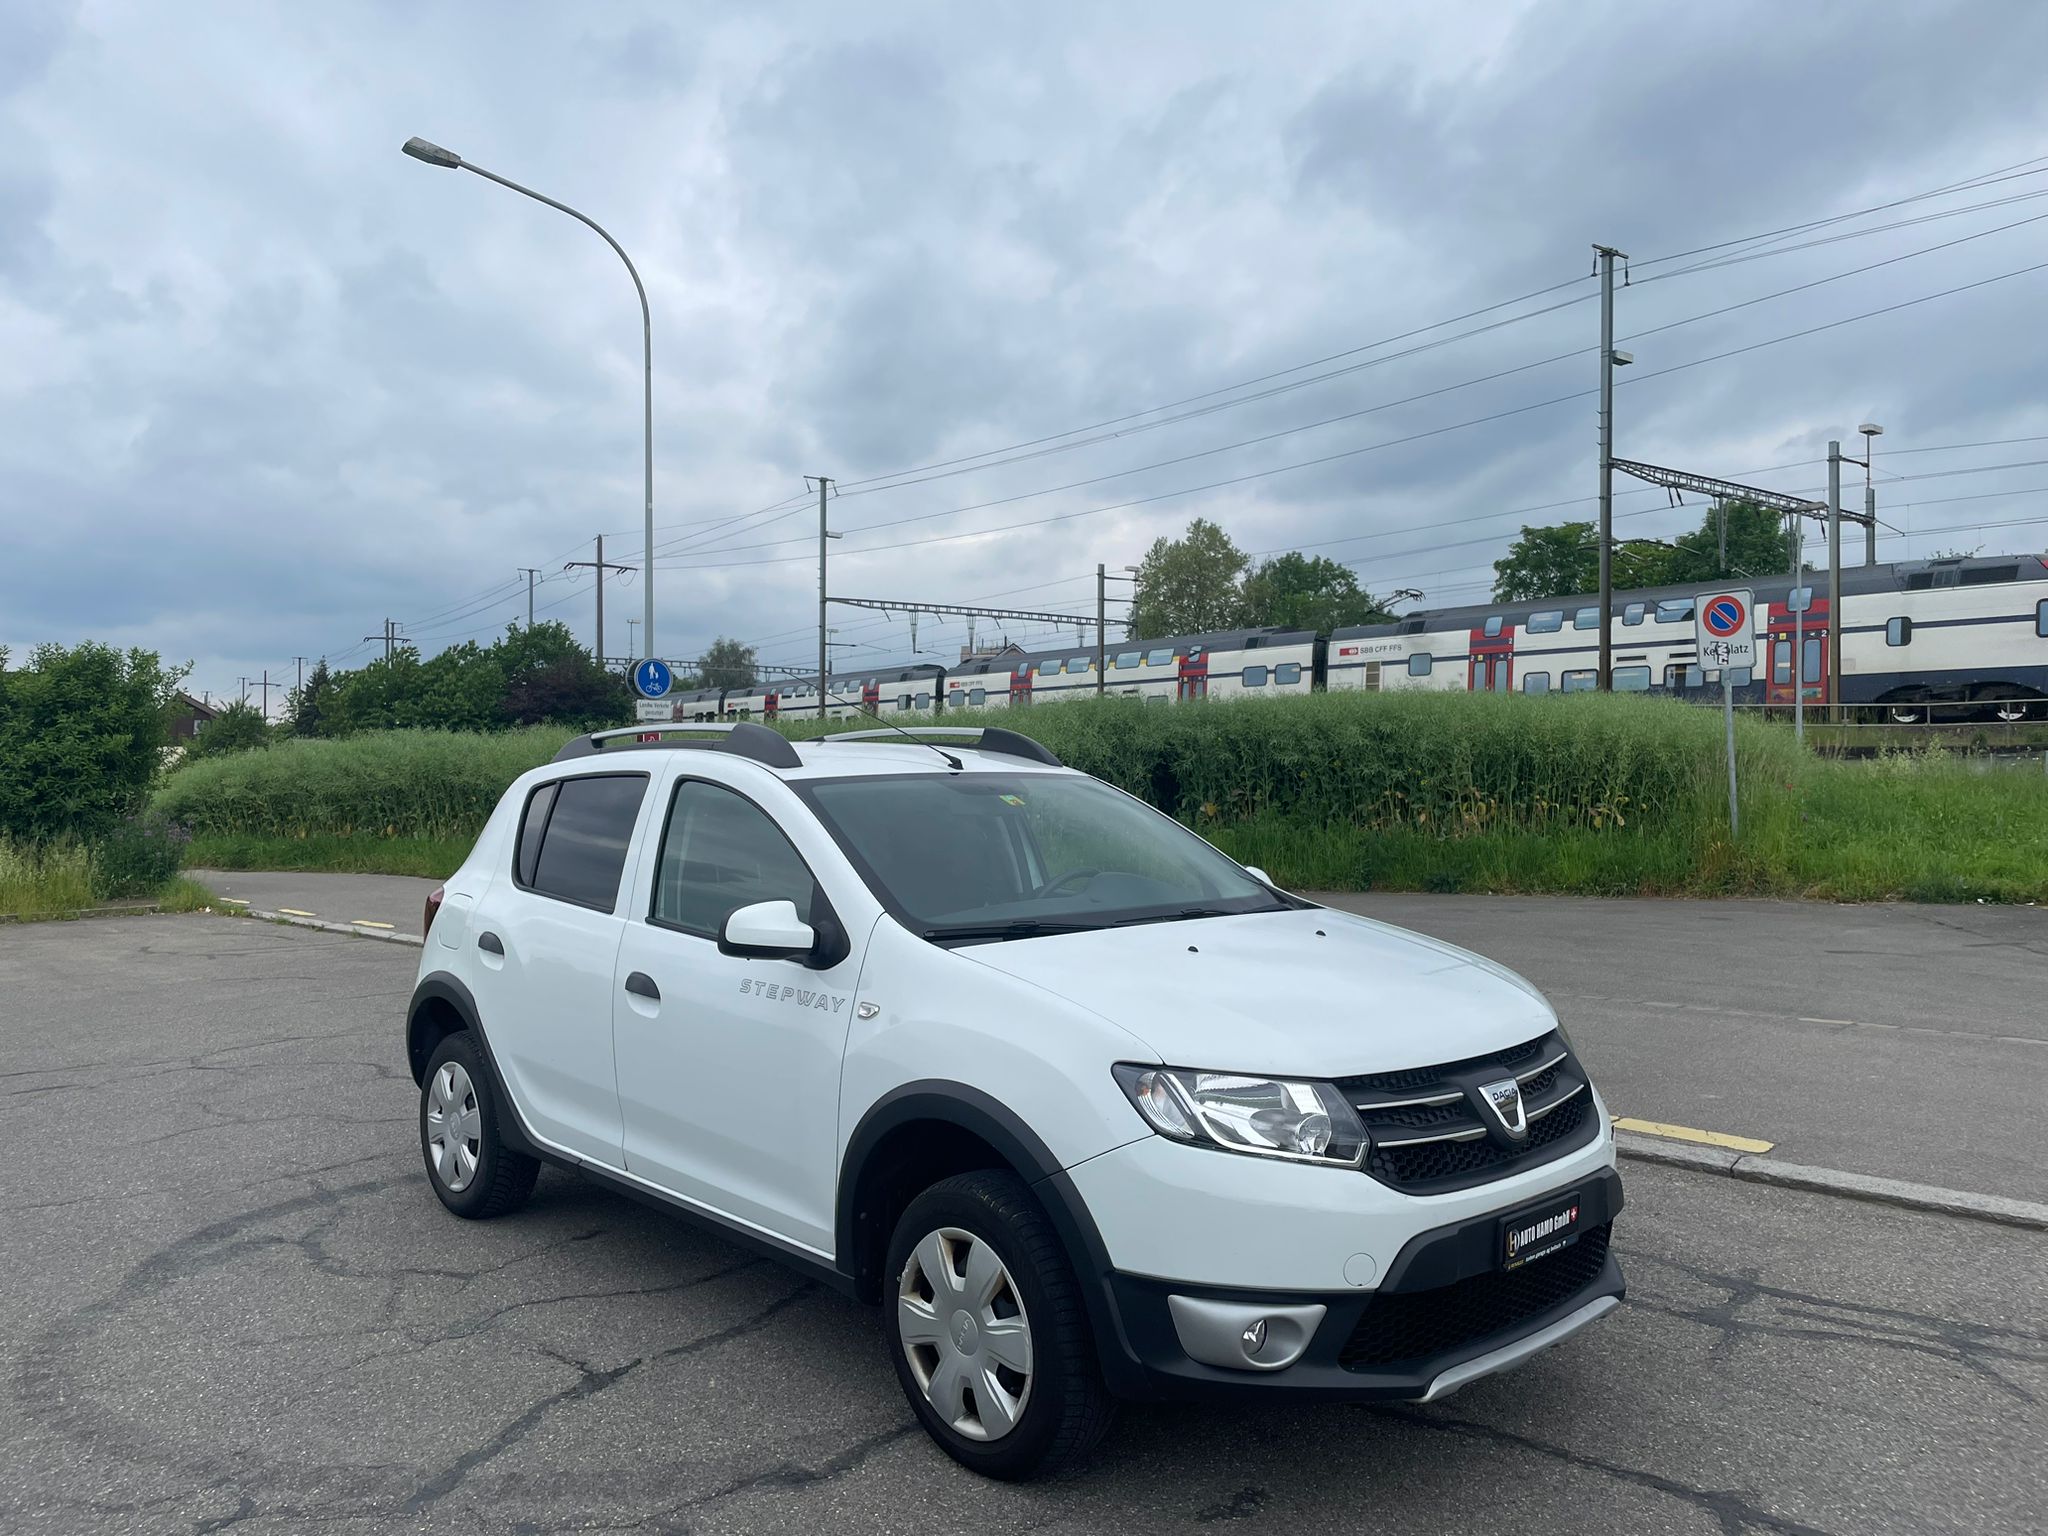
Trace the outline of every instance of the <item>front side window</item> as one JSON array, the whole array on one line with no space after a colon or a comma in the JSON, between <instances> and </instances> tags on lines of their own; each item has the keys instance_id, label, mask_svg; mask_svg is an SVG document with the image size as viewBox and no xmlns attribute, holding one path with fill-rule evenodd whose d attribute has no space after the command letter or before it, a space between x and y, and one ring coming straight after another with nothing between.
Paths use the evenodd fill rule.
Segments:
<instances>
[{"instance_id":1,"label":"front side window","mask_svg":"<svg viewBox=\"0 0 2048 1536\"><path fill-rule=\"evenodd\" d=\"M1017 938L1189 914L1230 914L1280 910L1287 904L1192 832L1107 785L1080 775L975 773L959 776L924 774L804 781L795 784L878 896L908 928L938 942Z\"/></svg>"},{"instance_id":2,"label":"front side window","mask_svg":"<svg viewBox=\"0 0 2048 1536\"><path fill-rule=\"evenodd\" d=\"M676 788L662 842L650 916L653 922L712 940L721 937L727 917L736 910L762 901L792 901L801 920L810 921L816 886L808 868L773 820L755 804L732 790L702 781L684 780Z\"/></svg>"},{"instance_id":3,"label":"front side window","mask_svg":"<svg viewBox=\"0 0 2048 1536\"><path fill-rule=\"evenodd\" d=\"M1651 670L1646 664L1641 666L1618 667L1613 670L1613 688L1614 692L1646 691L1650 688Z\"/></svg>"},{"instance_id":4,"label":"front side window","mask_svg":"<svg viewBox=\"0 0 2048 1536\"><path fill-rule=\"evenodd\" d=\"M1525 672L1522 677L1522 690L1527 694L1539 694L1549 692L1551 687L1551 676L1546 670L1535 672Z\"/></svg>"},{"instance_id":5,"label":"front side window","mask_svg":"<svg viewBox=\"0 0 2048 1536\"><path fill-rule=\"evenodd\" d=\"M1416 653L1409 656L1407 665L1408 675L1417 677L1429 676L1433 669L1433 656L1429 653Z\"/></svg>"},{"instance_id":6,"label":"front side window","mask_svg":"<svg viewBox=\"0 0 2048 1536\"><path fill-rule=\"evenodd\" d=\"M1526 623L1526 631L1531 634L1541 634L1558 632L1563 628L1564 614L1562 610L1537 613L1530 615Z\"/></svg>"},{"instance_id":7,"label":"front side window","mask_svg":"<svg viewBox=\"0 0 2048 1536\"><path fill-rule=\"evenodd\" d=\"M1911 639L1913 620L1909 617L1893 617L1886 622L1886 642L1888 646L1897 647L1908 645Z\"/></svg>"},{"instance_id":8,"label":"front side window","mask_svg":"<svg viewBox=\"0 0 2048 1536\"><path fill-rule=\"evenodd\" d=\"M1301 681L1302 669L1299 663L1278 664L1274 669L1274 682L1278 685L1296 685Z\"/></svg>"},{"instance_id":9,"label":"front side window","mask_svg":"<svg viewBox=\"0 0 2048 1536\"><path fill-rule=\"evenodd\" d=\"M1268 679L1268 667L1261 666L1248 666L1243 669L1242 678L1243 686L1248 689L1265 687Z\"/></svg>"},{"instance_id":10,"label":"front side window","mask_svg":"<svg viewBox=\"0 0 2048 1536\"><path fill-rule=\"evenodd\" d=\"M646 774L582 775L556 781L527 884L536 893L609 912L614 910L625 859L648 781ZM522 828L520 859L526 858L526 828ZM529 805L529 818L539 795Z\"/></svg>"}]
</instances>

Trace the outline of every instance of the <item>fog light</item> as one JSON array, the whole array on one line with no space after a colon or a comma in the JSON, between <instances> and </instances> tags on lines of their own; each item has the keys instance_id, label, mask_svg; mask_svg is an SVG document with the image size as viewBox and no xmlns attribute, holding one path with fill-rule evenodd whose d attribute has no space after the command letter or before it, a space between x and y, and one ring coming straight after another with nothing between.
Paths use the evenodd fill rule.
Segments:
<instances>
[{"instance_id":1,"label":"fog light","mask_svg":"<svg viewBox=\"0 0 2048 1536\"><path fill-rule=\"evenodd\" d=\"M1265 1344L1268 1332L1268 1322L1263 1316L1244 1329L1241 1338L1247 1356L1256 1356Z\"/></svg>"},{"instance_id":2,"label":"fog light","mask_svg":"<svg viewBox=\"0 0 2048 1536\"><path fill-rule=\"evenodd\" d=\"M1192 1361L1238 1371L1279 1371L1293 1364L1301 1357L1327 1313L1323 1304L1284 1305L1235 1303L1170 1294L1167 1306L1181 1346Z\"/></svg>"}]
</instances>

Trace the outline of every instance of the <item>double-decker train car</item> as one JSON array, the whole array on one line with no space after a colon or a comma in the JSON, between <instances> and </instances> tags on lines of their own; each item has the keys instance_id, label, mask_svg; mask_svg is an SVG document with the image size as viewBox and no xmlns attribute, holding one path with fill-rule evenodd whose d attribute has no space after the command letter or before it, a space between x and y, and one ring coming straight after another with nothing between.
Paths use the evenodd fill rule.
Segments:
<instances>
[{"instance_id":1,"label":"double-decker train car","mask_svg":"<svg viewBox=\"0 0 2048 1536\"><path fill-rule=\"evenodd\" d=\"M1597 686L1599 611L1595 598L1577 597L1420 610L1386 623L1337 628L1329 633L1258 627L1107 646L1099 678L1095 649L1084 644L968 660L951 669L924 663L828 680L827 717L927 715L945 710L1029 707L1106 693L1161 704L1227 697L1277 697L1319 689L1381 691L1413 689L1539 693L1589 691ZM1832 650L1840 646L1841 703L1878 705L1900 722L1967 714L2008 721L2048 717L2048 555L1959 557L1844 569L1839 623L1834 620L1821 573L1745 579L1754 592L1763 676L1738 668L1732 680L1739 701L1762 705L1829 704ZM1696 654L1693 609L1700 587L1617 591L1612 609L1614 689L1718 701L1720 678ZM739 690L701 690L678 696L679 719L763 719L817 712L816 679L801 678Z\"/></svg>"}]
</instances>

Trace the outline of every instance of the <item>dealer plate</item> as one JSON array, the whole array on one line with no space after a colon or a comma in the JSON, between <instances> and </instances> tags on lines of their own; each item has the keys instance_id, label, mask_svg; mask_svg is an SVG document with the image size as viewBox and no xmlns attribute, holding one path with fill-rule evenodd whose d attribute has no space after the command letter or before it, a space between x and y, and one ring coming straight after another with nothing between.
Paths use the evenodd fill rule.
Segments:
<instances>
[{"instance_id":1,"label":"dealer plate","mask_svg":"<svg viewBox=\"0 0 2048 1536\"><path fill-rule=\"evenodd\" d=\"M1571 1191L1502 1218L1500 1226L1500 1252L1502 1269L1511 1271L1560 1251L1577 1241L1583 1228L1584 1210L1580 1191Z\"/></svg>"}]
</instances>

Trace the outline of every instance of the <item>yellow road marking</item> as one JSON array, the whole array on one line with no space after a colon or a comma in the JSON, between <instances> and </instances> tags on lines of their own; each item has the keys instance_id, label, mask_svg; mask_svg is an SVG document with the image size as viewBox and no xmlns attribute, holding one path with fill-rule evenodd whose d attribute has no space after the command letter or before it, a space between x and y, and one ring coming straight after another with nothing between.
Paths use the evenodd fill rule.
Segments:
<instances>
[{"instance_id":1,"label":"yellow road marking","mask_svg":"<svg viewBox=\"0 0 2048 1536\"><path fill-rule=\"evenodd\" d=\"M316 913L309 911L284 907L279 907L278 911L284 914L303 917L315 917Z\"/></svg>"},{"instance_id":2,"label":"yellow road marking","mask_svg":"<svg viewBox=\"0 0 2048 1536\"><path fill-rule=\"evenodd\" d=\"M1774 1142L1720 1132L1631 1118L1618 1118L1613 1122L1615 1129L1749 1153L1766 1153L1774 1149Z\"/></svg>"},{"instance_id":3,"label":"yellow road marking","mask_svg":"<svg viewBox=\"0 0 2048 1536\"><path fill-rule=\"evenodd\" d=\"M363 919L355 919L350 922L355 926L378 929L391 929L395 926L388 922Z\"/></svg>"}]
</instances>

